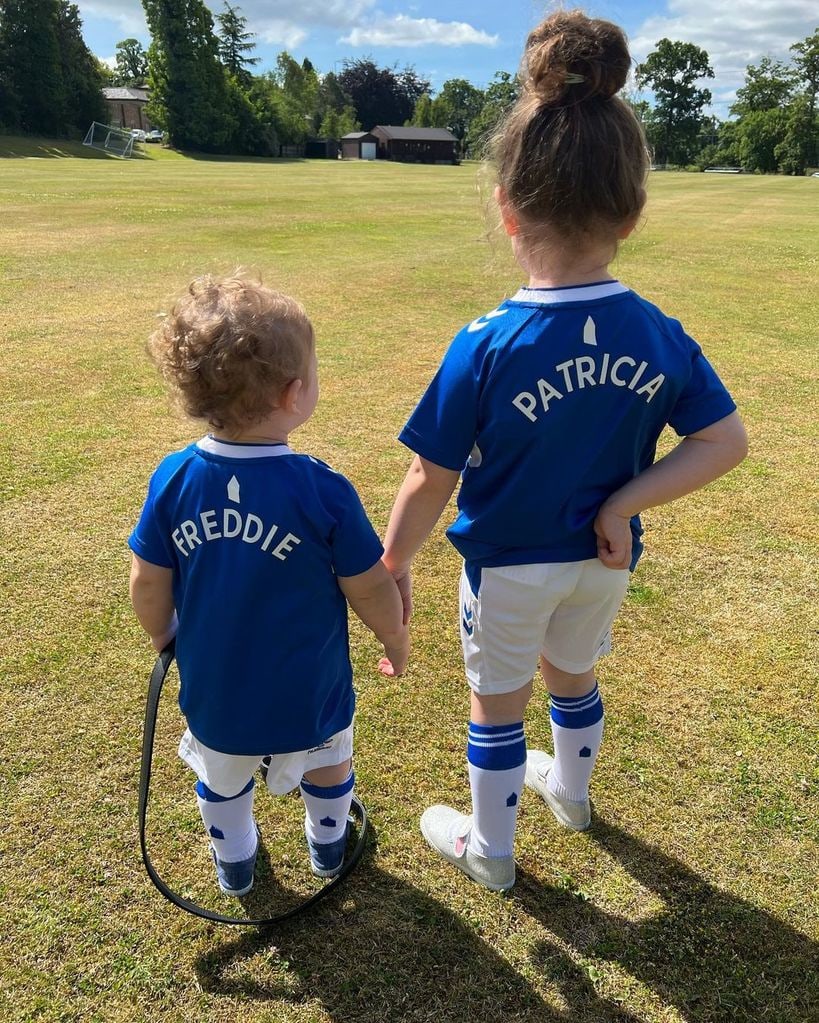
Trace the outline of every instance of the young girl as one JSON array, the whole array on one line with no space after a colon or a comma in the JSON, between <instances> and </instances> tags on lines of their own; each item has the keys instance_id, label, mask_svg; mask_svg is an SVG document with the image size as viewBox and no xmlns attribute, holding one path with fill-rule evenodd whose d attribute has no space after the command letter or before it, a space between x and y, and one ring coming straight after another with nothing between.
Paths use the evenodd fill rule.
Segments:
<instances>
[{"instance_id":1,"label":"young girl","mask_svg":"<svg viewBox=\"0 0 819 1023\"><path fill-rule=\"evenodd\" d=\"M610 628L642 549L639 512L690 493L734 468L746 455L746 437L734 403L700 349L679 324L612 277L607 268L644 209L648 156L640 124L618 95L631 65L626 40L618 26L574 12L555 13L530 34L523 60L520 98L495 136L496 196L504 226L528 283L497 308L474 320L459 333L399 438L416 454L396 500L387 533L384 560L401 588L407 615L411 605L410 564L461 479L457 517L447 534L464 559L460 588L461 635L472 706L467 751L473 813L470 817L445 806L432 806L421 817L421 830L430 845L462 871L492 890L507 890L515 881L513 845L518 803L524 783L539 793L562 825L581 832L590 825L589 783L603 733L603 709L593 665L608 648ZM550 693L554 756L526 748L523 719L538 662ZM683 438L670 454L654 463L657 438L668 424Z\"/></svg>"}]
</instances>

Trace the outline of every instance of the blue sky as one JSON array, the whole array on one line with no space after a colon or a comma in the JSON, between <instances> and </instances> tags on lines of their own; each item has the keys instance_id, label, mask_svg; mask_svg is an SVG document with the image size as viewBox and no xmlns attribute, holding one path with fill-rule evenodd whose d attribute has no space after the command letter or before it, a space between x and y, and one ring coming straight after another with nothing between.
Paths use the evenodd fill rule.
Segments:
<instances>
[{"instance_id":1,"label":"blue sky","mask_svg":"<svg viewBox=\"0 0 819 1023\"><path fill-rule=\"evenodd\" d=\"M234 2L248 20L248 29L256 33L258 71L269 69L283 48L300 60L307 55L320 71L339 70L344 59L371 56L379 65L411 64L438 89L449 78L465 78L483 88L498 70L515 71L526 34L550 7L534 0L412 0L241 0ZM787 60L789 46L815 31L819 23L815 0L732 0L731 4L709 0L672 0L656 3L603 0L583 7L589 14L614 21L626 28L635 61L642 59L662 36L694 42L708 51L717 78L707 84L714 96L714 112L724 117L738 87L742 85L744 68L765 55ZM140 0L75 0L82 15L85 41L98 57L112 60L117 42L132 35L147 46L149 39ZM210 0L208 5L214 14L223 8L222 0Z\"/></svg>"}]
</instances>

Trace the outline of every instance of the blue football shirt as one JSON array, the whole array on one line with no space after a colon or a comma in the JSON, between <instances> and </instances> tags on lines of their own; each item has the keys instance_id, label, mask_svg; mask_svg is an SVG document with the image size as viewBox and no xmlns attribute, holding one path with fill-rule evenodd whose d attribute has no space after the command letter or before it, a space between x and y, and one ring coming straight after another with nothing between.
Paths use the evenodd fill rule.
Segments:
<instances>
[{"instance_id":1,"label":"blue football shirt","mask_svg":"<svg viewBox=\"0 0 819 1023\"><path fill-rule=\"evenodd\" d=\"M458 499L458 517L447 534L469 565L488 566L584 560L597 555L593 523L600 505L609 495L653 463L660 432L669 424L680 436L694 433L729 415L736 406L696 342L686 335L680 324L616 280L555 290L522 288L515 296L468 325L455 337L437 373L401 433L400 440L420 456L440 466L463 472ZM633 568L642 550L640 519L635 516Z\"/></svg>"},{"instance_id":2,"label":"blue football shirt","mask_svg":"<svg viewBox=\"0 0 819 1023\"><path fill-rule=\"evenodd\" d=\"M359 575L377 563L383 550L351 483L324 463L280 445L234 444L207 438L165 458L153 474L141 517L129 541L130 548L145 561L172 569L174 598L179 620L176 650L180 679L180 707L194 736L206 745L224 753L247 755L290 752L312 748L351 723L354 707L346 602L335 577Z\"/></svg>"}]
</instances>

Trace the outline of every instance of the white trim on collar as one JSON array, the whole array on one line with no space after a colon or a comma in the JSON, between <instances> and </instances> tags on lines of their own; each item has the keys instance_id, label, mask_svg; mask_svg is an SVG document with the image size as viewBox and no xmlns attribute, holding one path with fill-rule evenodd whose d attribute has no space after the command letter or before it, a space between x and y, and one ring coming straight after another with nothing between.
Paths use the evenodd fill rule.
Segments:
<instances>
[{"instance_id":1,"label":"white trim on collar","mask_svg":"<svg viewBox=\"0 0 819 1023\"><path fill-rule=\"evenodd\" d=\"M574 302L582 302L601 299L628 292L628 288L619 281L610 281L596 284L563 288L534 288L522 287L509 301L530 304L540 304L547 305Z\"/></svg>"},{"instance_id":2,"label":"white trim on collar","mask_svg":"<svg viewBox=\"0 0 819 1023\"><path fill-rule=\"evenodd\" d=\"M248 444L220 441L209 435L202 438L197 442L196 447L205 452L223 457L237 459L248 459L274 457L294 453L286 444Z\"/></svg>"}]
</instances>

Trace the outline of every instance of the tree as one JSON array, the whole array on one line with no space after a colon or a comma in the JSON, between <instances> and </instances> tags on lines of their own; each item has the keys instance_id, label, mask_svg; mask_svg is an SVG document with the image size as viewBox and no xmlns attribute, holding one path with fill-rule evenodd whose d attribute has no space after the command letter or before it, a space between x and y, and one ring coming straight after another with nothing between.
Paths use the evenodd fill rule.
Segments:
<instances>
[{"instance_id":1,"label":"tree","mask_svg":"<svg viewBox=\"0 0 819 1023\"><path fill-rule=\"evenodd\" d=\"M250 74L249 68L259 63L260 58L247 55L255 49L254 34L246 31L247 20L240 12L240 8L234 7L225 0L223 12L217 15L221 30L219 34L219 50L221 61L228 71L240 82L249 82Z\"/></svg>"},{"instance_id":2,"label":"tree","mask_svg":"<svg viewBox=\"0 0 819 1023\"><path fill-rule=\"evenodd\" d=\"M433 127L433 103L432 99L428 93L424 93L416 102L412 117L409 124L416 127Z\"/></svg>"},{"instance_id":3,"label":"tree","mask_svg":"<svg viewBox=\"0 0 819 1023\"><path fill-rule=\"evenodd\" d=\"M816 166L819 161L819 143L817 139L818 129L816 117L816 98L819 91L819 27L812 35L797 43L790 48L794 56L793 60L800 82L804 85L808 102L806 120L809 137L807 148L808 166Z\"/></svg>"},{"instance_id":4,"label":"tree","mask_svg":"<svg viewBox=\"0 0 819 1023\"><path fill-rule=\"evenodd\" d=\"M66 136L66 98L58 36L59 0L0 0L0 53L2 60L0 93L4 103L1 116L7 131L50 136Z\"/></svg>"},{"instance_id":5,"label":"tree","mask_svg":"<svg viewBox=\"0 0 819 1023\"><path fill-rule=\"evenodd\" d=\"M115 83L120 86L142 86L146 84L148 73L148 57L140 42L134 38L129 38L116 43L116 62Z\"/></svg>"},{"instance_id":6,"label":"tree","mask_svg":"<svg viewBox=\"0 0 819 1023\"><path fill-rule=\"evenodd\" d=\"M342 72L337 79L343 91L349 95L353 103L357 118L367 131L376 125L402 125L411 118L418 98L429 90L429 82L419 77L413 68L407 67L398 73L395 69L377 67L371 58L345 61Z\"/></svg>"},{"instance_id":7,"label":"tree","mask_svg":"<svg viewBox=\"0 0 819 1023\"><path fill-rule=\"evenodd\" d=\"M432 103L432 117L433 125L448 128L458 140L459 148L463 154L464 142L471 124L480 113L484 102L484 94L469 82L463 79L452 79L444 83L440 93Z\"/></svg>"},{"instance_id":8,"label":"tree","mask_svg":"<svg viewBox=\"0 0 819 1023\"><path fill-rule=\"evenodd\" d=\"M776 173L779 168L777 148L785 136L788 119L787 111L780 108L752 111L743 116L736 126L736 142L740 163L744 169L764 173Z\"/></svg>"},{"instance_id":9,"label":"tree","mask_svg":"<svg viewBox=\"0 0 819 1023\"><path fill-rule=\"evenodd\" d=\"M655 150L655 157L659 163L688 164L696 151L696 140L700 127L703 107L711 102L710 90L697 88L696 83L701 79L714 77L707 53L696 45L662 38L657 44L657 48L636 69L636 80L640 87L649 87L654 94L656 103L647 125L647 134Z\"/></svg>"},{"instance_id":10,"label":"tree","mask_svg":"<svg viewBox=\"0 0 819 1023\"><path fill-rule=\"evenodd\" d=\"M355 112L353 106L348 106L341 112L330 110L325 114L318 131L319 138L338 139L349 133L360 130L360 124L355 118Z\"/></svg>"},{"instance_id":11,"label":"tree","mask_svg":"<svg viewBox=\"0 0 819 1023\"><path fill-rule=\"evenodd\" d=\"M213 19L201 0L142 0L153 40L149 50L149 84L152 92L146 113L153 123L166 130L172 144L179 148L210 152L235 152L233 136L238 126L236 116L237 98L232 95L234 87L219 59L219 44L213 32Z\"/></svg>"},{"instance_id":12,"label":"tree","mask_svg":"<svg viewBox=\"0 0 819 1023\"><path fill-rule=\"evenodd\" d=\"M732 115L740 117L747 113L785 107L790 100L796 83L794 71L782 62L763 57L758 65L749 65L746 69L745 85L737 90L737 101L729 108Z\"/></svg>"},{"instance_id":13,"label":"tree","mask_svg":"<svg viewBox=\"0 0 819 1023\"><path fill-rule=\"evenodd\" d=\"M105 81L99 70L99 64L84 42L82 35L82 26L77 5L66 0L59 0L56 29L64 94L65 130L70 134L84 135L92 122L106 120L106 109L101 90Z\"/></svg>"},{"instance_id":14,"label":"tree","mask_svg":"<svg viewBox=\"0 0 819 1023\"><path fill-rule=\"evenodd\" d=\"M483 104L479 113L471 122L466 139L466 149L472 154L481 157L485 154L491 137L519 97L519 81L509 73L504 71L498 71L484 93Z\"/></svg>"}]
</instances>

